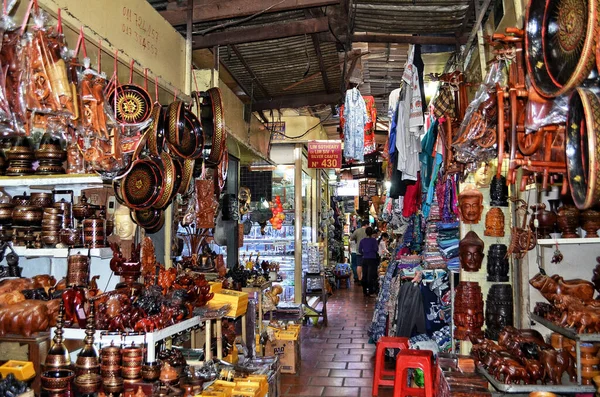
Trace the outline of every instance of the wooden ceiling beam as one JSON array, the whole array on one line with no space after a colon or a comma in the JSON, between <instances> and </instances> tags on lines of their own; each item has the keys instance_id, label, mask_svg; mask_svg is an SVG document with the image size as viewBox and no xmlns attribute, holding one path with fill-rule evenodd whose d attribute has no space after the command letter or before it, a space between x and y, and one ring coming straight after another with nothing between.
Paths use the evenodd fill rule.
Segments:
<instances>
[{"instance_id":1,"label":"wooden ceiling beam","mask_svg":"<svg viewBox=\"0 0 600 397\"><path fill-rule=\"evenodd\" d=\"M268 100L261 100L254 103L252 107L253 111L260 111L272 109L291 108L297 108L307 106L335 104L341 100L341 94L335 93L328 94L328 93L323 92L321 93L312 93L308 94L294 95L275 97Z\"/></svg>"},{"instance_id":2,"label":"wooden ceiling beam","mask_svg":"<svg viewBox=\"0 0 600 397\"><path fill-rule=\"evenodd\" d=\"M262 92L265 97L270 97L269 92L252 69L243 56L239 50L236 45L230 45L231 48L246 71Z\"/></svg>"},{"instance_id":3,"label":"wooden ceiling beam","mask_svg":"<svg viewBox=\"0 0 600 397\"><path fill-rule=\"evenodd\" d=\"M415 36L380 33L360 33L352 35L352 42L381 43L412 44L435 45L446 45L465 44L468 36L464 35L458 37L452 36ZM318 34L320 41L324 42L337 42L336 38L329 32Z\"/></svg>"},{"instance_id":4,"label":"wooden ceiling beam","mask_svg":"<svg viewBox=\"0 0 600 397\"><path fill-rule=\"evenodd\" d=\"M320 41L317 35L312 34L312 38L313 44L318 60L319 65L319 69L321 73L323 84L327 93L332 93L329 81L325 64L323 58L320 46Z\"/></svg>"},{"instance_id":5,"label":"wooden ceiling beam","mask_svg":"<svg viewBox=\"0 0 600 397\"><path fill-rule=\"evenodd\" d=\"M262 12L268 9L268 13L300 9L305 8L318 7L339 4L339 0L257 0L250 1L246 0L195 0L193 12L193 23L219 20L249 16ZM167 6L167 10L159 12L171 25L175 26L184 25L186 22L186 16L187 2L180 3L172 3Z\"/></svg>"},{"instance_id":6,"label":"wooden ceiling beam","mask_svg":"<svg viewBox=\"0 0 600 397\"><path fill-rule=\"evenodd\" d=\"M221 32L207 34L203 36L195 35L193 39L193 50L208 48L219 45L229 45L268 40L315 33L324 32L328 30L329 26L327 17L323 17L296 21L274 23L267 26L256 26Z\"/></svg>"}]
</instances>

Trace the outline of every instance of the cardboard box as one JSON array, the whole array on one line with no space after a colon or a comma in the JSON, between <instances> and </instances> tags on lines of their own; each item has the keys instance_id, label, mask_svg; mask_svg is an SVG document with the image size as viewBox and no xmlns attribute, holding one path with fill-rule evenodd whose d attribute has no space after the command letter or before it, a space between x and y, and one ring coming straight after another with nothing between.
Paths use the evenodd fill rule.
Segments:
<instances>
[{"instance_id":1,"label":"cardboard box","mask_svg":"<svg viewBox=\"0 0 600 397\"><path fill-rule=\"evenodd\" d=\"M297 339L288 340L280 339L275 339L277 340L267 342L265 350L265 356L278 356L281 364L281 373L295 374L296 373L300 363L300 356L299 343Z\"/></svg>"}]
</instances>

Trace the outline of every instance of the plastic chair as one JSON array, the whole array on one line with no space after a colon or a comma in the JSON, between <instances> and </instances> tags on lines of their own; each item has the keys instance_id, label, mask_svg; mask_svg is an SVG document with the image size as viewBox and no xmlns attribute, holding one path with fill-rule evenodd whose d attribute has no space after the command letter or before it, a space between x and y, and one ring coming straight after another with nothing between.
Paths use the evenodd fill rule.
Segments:
<instances>
[{"instance_id":1,"label":"plastic chair","mask_svg":"<svg viewBox=\"0 0 600 397\"><path fill-rule=\"evenodd\" d=\"M408 349L401 350L396 359L395 379L394 388L394 397L418 396L419 397L434 397L432 358L432 351L426 350L417 350ZM419 388L411 387L407 385L407 381L408 369L422 369L424 377L424 388Z\"/></svg>"},{"instance_id":2,"label":"plastic chair","mask_svg":"<svg viewBox=\"0 0 600 397\"><path fill-rule=\"evenodd\" d=\"M376 351L375 370L373 379L372 396L378 396L379 386L394 386L394 381L393 377L395 373L391 370L385 370L384 365L385 353L387 349L400 349L401 351L409 348L408 338L404 337L382 337L377 341ZM391 377L391 379L387 379L384 377Z\"/></svg>"}]
</instances>

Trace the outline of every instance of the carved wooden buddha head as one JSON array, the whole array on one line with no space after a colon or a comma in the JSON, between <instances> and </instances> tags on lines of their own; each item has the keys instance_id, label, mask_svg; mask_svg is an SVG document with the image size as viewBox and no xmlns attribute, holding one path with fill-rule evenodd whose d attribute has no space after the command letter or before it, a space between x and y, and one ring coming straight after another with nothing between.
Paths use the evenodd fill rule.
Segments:
<instances>
[{"instance_id":1,"label":"carved wooden buddha head","mask_svg":"<svg viewBox=\"0 0 600 397\"><path fill-rule=\"evenodd\" d=\"M480 167L475 171L474 175L474 179L475 183L478 188L485 188L489 187L492 179L496 172L496 167L492 164L482 163Z\"/></svg>"},{"instance_id":2,"label":"carved wooden buddha head","mask_svg":"<svg viewBox=\"0 0 600 397\"><path fill-rule=\"evenodd\" d=\"M483 209L483 197L482 193L475 189L471 188L465 190L459 194L458 200L459 202L459 212L461 221L466 224L476 224L480 221Z\"/></svg>"},{"instance_id":3,"label":"carved wooden buddha head","mask_svg":"<svg viewBox=\"0 0 600 397\"><path fill-rule=\"evenodd\" d=\"M508 284L497 284L492 285L488 293L485 309L486 332L486 336L491 339L497 340L500 332L504 327L513 325L513 304L512 287Z\"/></svg>"},{"instance_id":4,"label":"carved wooden buddha head","mask_svg":"<svg viewBox=\"0 0 600 397\"><path fill-rule=\"evenodd\" d=\"M475 232L469 231L465 237L459 242L459 255L461 268L466 271L474 272L478 271L481 267L484 256L484 243Z\"/></svg>"},{"instance_id":5,"label":"carved wooden buddha head","mask_svg":"<svg viewBox=\"0 0 600 397\"><path fill-rule=\"evenodd\" d=\"M481 289L477 282L465 282L461 281L458 286L456 291L455 302L454 321L456 326L455 337L462 340L468 340L470 336L479 337L483 334L481 328L484 322L483 307L483 302Z\"/></svg>"},{"instance_id":6,"label":"carved wooden buddha head","mask_svg":"<svg viewBox=\"0 0 600 397\"><path fill-rule=\"evenodd\" d=\"M504 229L505 227L505 219L504 214L501 209L497 207L493 207L487 212L485 222L485 228L484 235L492 237L504 237L505 233Z\"/></svg>"}]
</instances>

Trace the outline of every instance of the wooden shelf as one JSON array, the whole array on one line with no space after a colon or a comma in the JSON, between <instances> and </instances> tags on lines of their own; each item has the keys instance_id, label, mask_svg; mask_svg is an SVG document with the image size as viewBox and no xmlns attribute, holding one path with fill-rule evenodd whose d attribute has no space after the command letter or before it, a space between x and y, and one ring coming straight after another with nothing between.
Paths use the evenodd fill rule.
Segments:
<instances>
[{"instance_id":1,"label":"wooden shelf","mask_svg":"<svg viewBox=\"0 0 600 397\"><path fill-rule=\"evenodd\" d=\"M564 238L554 239L538 239L537 241L540 246L553 246L558 243L559 245L590 244L596 244L600 243L600 238Z\"/></svg>"},{"instance_id":2,"label":"wooden shelf","mask_svg":"<svg viewBox=\"0 0 600 397\"><path fill-rule=\"evenodd\" d=\"M13 247L13 248L17 255L28 258L40 257L61 258L67 258L69 253L69 248L52 248L30 249L21 246ZM96 248L90 250L90 256L105 259L112 258L113 254L110 246L105 248ZM70 250L72 254L81 253L83 256L88 254L88 248L74 248Z\"/></svg>"}]
</instances>

